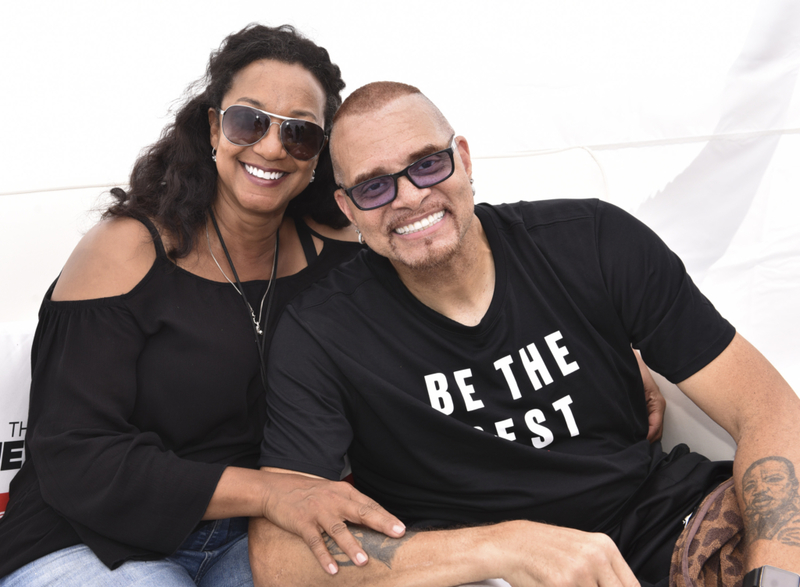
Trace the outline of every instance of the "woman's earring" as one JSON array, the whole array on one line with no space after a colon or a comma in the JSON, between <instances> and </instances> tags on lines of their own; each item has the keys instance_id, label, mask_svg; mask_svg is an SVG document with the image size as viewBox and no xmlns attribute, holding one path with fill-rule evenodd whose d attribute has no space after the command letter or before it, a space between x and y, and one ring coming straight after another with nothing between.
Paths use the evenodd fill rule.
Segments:
<instances>
[{"instance_id":1,"label":"woman's earring","mask_svg":"<svg viewBox=\"0 0 800 587\"><path fill-rule=\"evenodd\" d=\"M216 148L212 148L212 152L211 157L214 162L216 162L216 155L217 151Z\"/></svg>"},{"instance_id":2,"label":"woman's earring","mask_svg":"<svg viewBox=\"0 0 800 587\"><path fill-rule=\"evenodd\" d=\"M358 240L359 244L364 244L363 236L359 229L356 227L354 227L356 232L358 236Z\"/></svg>"},{"instance_id":3,"label":"woman's earring","mask_svg":"<svg viewBox=\"0 0 800 587\"><path fill-rule=\"evenodd\" d=\"M313 183L315 179L315 170L312 170L311 178L309 183Z\"/></svg>"}]
</instances>

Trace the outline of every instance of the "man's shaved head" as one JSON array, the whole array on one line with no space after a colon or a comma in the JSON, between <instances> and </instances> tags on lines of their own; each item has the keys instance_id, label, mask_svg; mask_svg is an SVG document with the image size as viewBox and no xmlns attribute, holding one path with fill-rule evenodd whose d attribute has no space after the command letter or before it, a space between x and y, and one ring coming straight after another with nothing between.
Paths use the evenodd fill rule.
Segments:
<instances>
[{"instance_id":1,"label":"man's shaved head","mask_svg":"<svg viewBox=\"0 0 800 587\"><path fill-rule=\"evenodd\" d=\"M419 89L413 86L397 82L384 82L369 83L357 89L346 99L333 118L333 125L338 120L346 116L357 115L377 110L399 97L414 94L422 94Z\"/></svg>"},{"instance_id":2,"label":"man's shaved head","mask_svg":"<svg viewBox=\"0 0 800 587\"><path fill-rule=\"evenodd\" d=\"M420 116L430 116L443 129L444 133L450 135L454 134L452 127L438 108L416 87L406 84L395 82L382 81L370 83L359 88L349 95L337 112L333 119L333 125L330 133L331 155L337 183L341 184L341 166L336 154L336 129L345 120L371 114L377 112L398 99L408 96L416 96L425 104L420 110Z\"/></svg>"}]
</instances>

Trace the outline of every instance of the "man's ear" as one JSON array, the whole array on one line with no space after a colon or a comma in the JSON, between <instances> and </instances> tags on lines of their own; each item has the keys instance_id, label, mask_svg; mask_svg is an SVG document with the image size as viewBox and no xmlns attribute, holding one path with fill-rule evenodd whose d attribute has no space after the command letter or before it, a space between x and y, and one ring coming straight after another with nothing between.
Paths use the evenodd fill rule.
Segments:
<instances>
[{"instance_id":1,"label":"man's ear","mask_svg":"<svg viewBox=\"0 0 800 587\"><path fill-rule=\"evenodd\" d=\"M210 143L213 148L218 148L220 137L220 132L219 115L216 109L212 108L208 108L208 117L210 128Z\"/></svg>"},{"instance_id":2,"label":"man's ear","mask_svg":"<svg viewBox=\"0 0 800 587\"><path fill-rule=\"evenodd\" d=\"M349 199L342 189L338 188L334 193L334 195L336 202L343 214L347 217L351 224L355 225L353 212L351 208L351 203Z\"/></svg>"},{"instance_id":3,"label":"man's ear","mask_svg":"<svg viewBox=\"0 0 800 587\"><path fill-rule=\"evenodd\" d=\"M457 148L457 152L460 156L465 169L468 176L471 176L472 172L472 166L469 146L467 140L462 136L457 136L455 140Z\"/></svg>"}]
</instances>

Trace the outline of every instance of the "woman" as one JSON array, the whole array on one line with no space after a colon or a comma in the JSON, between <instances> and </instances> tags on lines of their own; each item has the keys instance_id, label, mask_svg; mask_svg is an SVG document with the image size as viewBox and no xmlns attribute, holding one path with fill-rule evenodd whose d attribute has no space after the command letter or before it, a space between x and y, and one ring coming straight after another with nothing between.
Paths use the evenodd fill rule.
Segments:
<instances>
[{"instance_id":1,"label":"woman","mask_svg":"<svg viewBox=\"0 0 800 587\"><path fill-rule=\"evenodd\" d=\"M264 423L264 359L278 313L293 295L360 250L341 229L348 224L331 199L333 180L324 137L345 85L326 51L287 27L250 26L228 37L210 59L202 90L187 100L161 138L135 163L128 191L111 190L116 199L101 222L82 239L44 299L33 350L33 376L25 465L12 482L10 502L0 531L0 585L133 585L250 585L245 516L264 516L307 539L329 573L337 569L319 537L321 529L332 535L355 561L363 552L349 534L335 532L345 518L399 537L403 525L347 485L254 470Z\"/></svg>"}]
</instances>

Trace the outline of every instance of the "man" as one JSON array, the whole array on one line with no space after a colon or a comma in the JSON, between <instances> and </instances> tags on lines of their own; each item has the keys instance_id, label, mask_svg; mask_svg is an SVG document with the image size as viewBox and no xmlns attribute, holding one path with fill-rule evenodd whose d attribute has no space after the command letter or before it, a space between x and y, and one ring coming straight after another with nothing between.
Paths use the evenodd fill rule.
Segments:
<instances>
[{"instance_id":1,"label":"man","mask_svg":"<svg viewBox=\"0 0 800 587\"><path fill-rule=\"evenodd\" d=\"M342 566L336 577L325 576L303 545L262 520L251 525L251 562L257 584L455 585L499 576L513 585L627 585L666 582L671 552L685 517L731 471L726 463L713 463L681 447L666 455L648 442L645 409L638 370L629 345L640 348L647 363L673 381L739 442L733 471L742 511L746 511L747 494L741 492L743 472L760 458L778 458L800 463L800 448L793 428L800 417L800 401L779 374L714 309L691 282L676 256L646 227L618 209L598 201L536 202L494 207L473 204L469 146L415 87L383 82L362 87L349 97L334 120L331 149L339 189L335 199L371 248L289 306L276 332L271 357L269 411L262 465L335 479L349 454L357 487L415 528L430 529L397 539L356 531L371 560L360 568ZM748 519L748 568L769 564L800 572L800 551L796 545L770 539ZM514 119L485 120L502 132Z\"/></svg>"}]
</instances>

